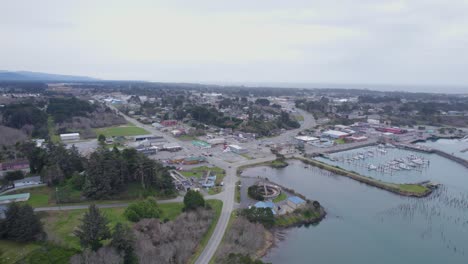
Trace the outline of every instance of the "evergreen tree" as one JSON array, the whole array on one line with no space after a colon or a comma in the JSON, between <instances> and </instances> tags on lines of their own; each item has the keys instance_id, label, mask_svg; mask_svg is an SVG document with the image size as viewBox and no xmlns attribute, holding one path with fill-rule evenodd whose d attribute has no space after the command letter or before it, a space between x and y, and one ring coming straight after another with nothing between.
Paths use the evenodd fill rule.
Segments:
<instances>
[{"instance_id":1,"label":"evergreen tree","mask_svg":"<svg viewBox=\"0 0 468 264\"><path fill-rule=\"evenodd\" d=\"M88 212L86 212L82 220L82 224L78 227L80 228L73 233L80 239L80 243L83 248L91 248L94 252L102 246L101 241L110 238L111 234L108 226L109 222L107 218L100 212L96 205L92 204L89 208Z\"/></svg>"},{"instance_id":2,"label":"evergreen tree","mask_svg":"<svg viewBox=\"0 0 468 264\"><path fill-rule=\"evenodd\" d=\"M99 134L98 138L98 142L102 144L105 143L106 139L105 135L101 134Z\"/></svg>"},{"instance_id":3,"label":"evergreen tree","mask_svg":"<svg viewBox=\"0 0 468 264\"><path fill-rule=\"evenodd\" d=\"M137 263L135 254L134 253L134 242L135 238L131 230L128 226L118 223L115 227L112 235L112 239L110 245L114 248L120 253L124 253L124 263L127 264L133 263Z\"/></svg>"},{"instance_id":4,"label":"evergreen tree","mask_svg":"<svg viewBox=\"0 0 468 264\"><path fill-rule=\"evenodd\" d=\"M189 190L184 197L184 205L185 205L184 209L187 210L193 210L199 207L204 207L205 205L205 201L201 193L197 191Z\"/></svg>"},{"instance_id":5,"label":"evergreen tree","mask_svg":"<svg viewBox=\"0 0 468 264\"><path fill-rule=\"evenodd\" d=\"M8 209L5 214L5 218L0 226L0 236L6 239L15 241L20 242L27 242L32 241L37 239L42 232L42 225L37 215L35 215L33 210L31 206L26 204L22 205L15 203L9 205Z\"/></svg>"}]
</instances>

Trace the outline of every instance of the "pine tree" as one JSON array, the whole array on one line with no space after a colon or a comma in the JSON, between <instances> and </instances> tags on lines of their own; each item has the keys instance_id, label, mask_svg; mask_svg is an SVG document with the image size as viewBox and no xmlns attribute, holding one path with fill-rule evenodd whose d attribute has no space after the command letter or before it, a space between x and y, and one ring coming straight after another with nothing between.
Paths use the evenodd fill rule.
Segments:
<instances>
[{"instance_id":1,"label":"pine tree","mask_svg":"<svg viewBox=\"0 0 468 264\"><path fill-rule=\"evenodd\" d=\"M112 239L110 245L114 248L120 253L124 253L124 263L126 264L135 263L136 257L134 253L134 236L131 230L128 226L118 223L115 227L112 235Z\"/></svg>"},{"instance_id":2,"label":"pine tree","mask_svg":"<svg viewBox=\"0 0 468 264\"><path fill-rule=\"evenodd\" d=\"M8 209L5 214L5 219L1 229L0 234L3 238L10 240L21 242L27 242L35 240L42 232L42 225L39 218L35 215L33 210L30 205L22 205L15 203L9 205Z\"/></svg>"},{"instance_id":3,"label":"pine tree","mask_svg":"<svg viewBox=\"0 0 468 264\"><path fill-rule=\"evenodd\" d=\"M78 227L80 228L73 233L80 239L80 243L83 248L91 248L94 252L102 246L101 241L110 238L111 234L108 225L109 221L99 210L93 203L89 208L89 212L86 212L82 220L82 224Z\"/></svg>"},{"instance_id":4,"label":"pine tree","mask_svg":"<svg viewBox=\"0 0 468 264\"><path fill-rule=\"evenodd\" d=\"M184 197L184 200L185 210L191 210L195 209L199 207L204 207L205 205L205 201L203 197L200 192L191 190L189 190Z\"/></svg>"}]
</instances>

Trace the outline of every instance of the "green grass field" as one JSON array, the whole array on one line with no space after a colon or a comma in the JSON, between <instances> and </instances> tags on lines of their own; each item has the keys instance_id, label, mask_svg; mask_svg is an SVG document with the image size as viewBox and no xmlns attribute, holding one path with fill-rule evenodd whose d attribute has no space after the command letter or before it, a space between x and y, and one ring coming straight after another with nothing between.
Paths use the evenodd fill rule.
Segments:
<instances>
[{"instance_id":1,"label":"green grass field","mask_svg":"<svg viewBox=\"0 0 468 264\"><path fill-rule=\"evenodd\" d=\"M30 193L30 198L26 203L32 206L33 207L44 207L56 202L54 198L55 192L53 189L46 186L41 186L43 187L39 187L23 189L13 192L10 194L29 193Z\"/></svg>"},{"instance_id":2,"label":"green grass field","mask_svg":"<svg viewBox=\"0 0 468 264\"><path fill-rule=\"evenodd\" d=\"M8 264L11 263L15 263L27 256L30 253L34 250L40 248L40 245L36 243L20 243L3 240L0 240L0 263L4 263Z\"/></svg>"},{"instance_id":3,"label":"green grass field","mask_svg":"<svg viewBox=\"0 0 468 264\"><path fill-rule=\"evenodd\" d=\"M149 134L151 133L142 128L134 126L135 125L128 125L126 126L118 126L103 128L95 129L96 134L98 137L101 133L102 134L107 137L118 136L132 136Z\"/></svg>"},{"instance_id":4,"label":"green grass field","mask_svg":"<svg viewBox=\"0 0 468 264\"><path fill-rule=\"evenodd\" d=\"M180 173L186 177L192 177L201 178L206 171L210 170L211 172L216 174L218 178L220 177L224 178L225 174L225 171L222 169L218 167L214 167L200 166L201 167L195 167L193 168L189 171L180 171Z\"/></svg>"},{"instance_id":5,"label":"green grass field","mask_svg":"<svg viewBox=\"0 0 468 264\"><path fill-rule=\"evenodd\" d=\"M74 249L80 249L79 240L72 232L81 224L81 220L87 210L88 209L78 209L80 210L57 211L53 211L41 213L42 217L42 221L49 240L53 241L62 246ZM118 223L130 224L124 215L125 208L103 208L105 209L100 209L106 216L110 222L110 227L113 228ZM160 219L163 220L165 219L172 220L182 213L183 203L168 203L159 205L163 213Z\"/></svg>"},{"instance_id":6,"label":"green grass field","mask_svg":"<svg viewBox=\"0 0 468 264\"><path fill-rule=\"evenodd\" d=\"M287 195L286 194L282 192L280 195L273 199L273 202L276 203L283 201L287 199Z\"/></svg>"}]
</instances>

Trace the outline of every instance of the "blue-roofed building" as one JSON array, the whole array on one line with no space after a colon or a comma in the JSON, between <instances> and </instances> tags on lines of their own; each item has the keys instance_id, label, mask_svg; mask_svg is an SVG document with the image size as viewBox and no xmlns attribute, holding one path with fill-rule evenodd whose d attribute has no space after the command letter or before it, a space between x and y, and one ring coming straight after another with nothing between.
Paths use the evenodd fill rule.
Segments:
<instances>
[{"instance_id":1,"label":"blue-roofed building","mask_svg":"<svg viewBox=\"0 0 468 264\"><path fill-rule=\"evenodd\" d=\"M261 201L257 202L254 206L254 207L259 208L270 208L272 210L273 214L276 214L275 205L274 203L269 201L263 202L264 201Z\"/></svg>"},{"instance_id":2,"label":"blue-roofed building","mask_svg":"<svg viewBox=\"0 0 468 264\"><path fill-rule=\"evenodd\" d=\"M292 197L288 197L287 204L289 206L294 209L296 209L304 205L305 205L306 201L301 198L297 196L290 196Z\"/></svg>"}]
</instances>

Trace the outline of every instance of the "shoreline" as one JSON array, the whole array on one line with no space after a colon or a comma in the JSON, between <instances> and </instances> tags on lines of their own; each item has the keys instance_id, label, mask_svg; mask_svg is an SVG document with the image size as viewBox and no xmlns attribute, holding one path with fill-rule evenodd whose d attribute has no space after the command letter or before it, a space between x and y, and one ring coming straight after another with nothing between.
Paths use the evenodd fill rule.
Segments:
<instances>
[{"instance_id":1,"label":"shoreline","mask_svg":"<svg viewBox=\"0 0 468 264\"><path fill-rule=\"evenodd\" d=\"M404 184L400 184L384 182L376 179L358 174L358 173L349 171L339 167L335 167L331 165L315 160L302 157L293 156L293 157L287 159L293 160L297 160L301 161L306 164L314 166L325 170L330 171L338 175L350 178L354 180L368 185L374 187L399 195L409 197L421 198L429 196L434 190L430 188L423 184L416 184L412 183ZM242 173L245 169L249 168L261 166L268 166L268 162L262 162L260 163L252 164L244 166L239 167L237 171L238 178L239 176L240 178ZM421 189L418 191L412 191L407 189Z\"/></svg>"}]
</instances>

